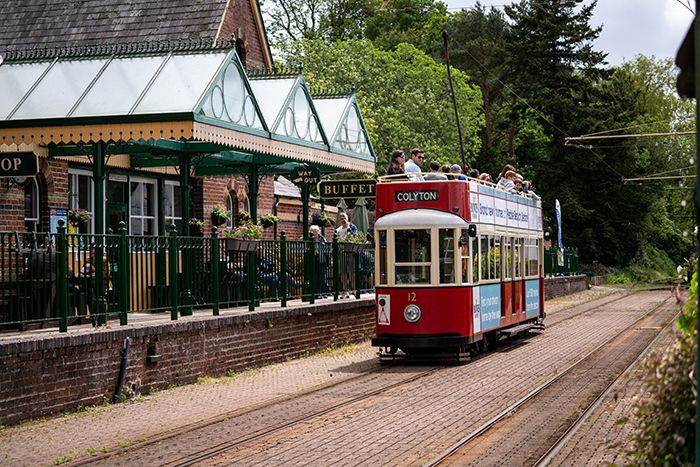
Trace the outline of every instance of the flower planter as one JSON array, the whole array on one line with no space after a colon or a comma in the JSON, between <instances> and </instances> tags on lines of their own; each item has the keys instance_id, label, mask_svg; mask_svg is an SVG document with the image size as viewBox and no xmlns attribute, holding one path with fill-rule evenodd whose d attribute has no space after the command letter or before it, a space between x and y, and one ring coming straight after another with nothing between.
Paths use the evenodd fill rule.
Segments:
<instances>
[{"instance_id":1,"label":"flower planter","mask_svg":"<svg viewBox=\"0 0 700 467\"><path fill-rule=\"evenodd\" d=\"M243 252L252 251L256 250L259 242L258 240L239 239L227 238L226 241L226 249L229 251L239 251Z\"/></svg>"},{"instance_id":2,"label":"flower planter","mask_svg":"<svg viewBox=\"0 0 700 467\"><path fill-rule=\"evenodd\" d=\"M351 243L347 242L345 243L340 243L343 252L359 252L363 250L364 246L364 244L360 243Z\"/></svg>"}]
</instances>

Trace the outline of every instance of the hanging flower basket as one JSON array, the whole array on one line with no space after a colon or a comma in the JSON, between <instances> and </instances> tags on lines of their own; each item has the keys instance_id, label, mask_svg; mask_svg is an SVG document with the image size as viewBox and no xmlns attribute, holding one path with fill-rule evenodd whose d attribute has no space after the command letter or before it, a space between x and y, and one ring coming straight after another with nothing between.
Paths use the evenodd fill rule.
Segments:
<instances>
[{"instance_id":1,"label":"hanging flower basket","mask_svg":"<svg viewBox=\"0 0 700 467\"><path fill-rule=\"evenodd\" d=\"M204 222L201 220L195 218L191 218L189 222L190 232L191 235L197 235L202 234L204 226Z\"/></svg>"},{"instance_id":2,"label":"hanging flower basket","mask_svg":"<svg viewBox=\"0 0 700 467\"><path fill-rule=\"evenodd\" d=\"M226 238L226 249L229 251L236 251L241 252L256 251L259 242L258 240L250 240L231 238Z\"/></svg>"},{"instance_id":3,"label":"hanging flower basket","mask_svg":"<svg viewBox=\"0 0 700 467\"><path fill-rule=\"evenodd\" d=\"M271 214L267 214L260 217L260 223L263 227L264 228L268 228L273 226L280 219L276 216Z\"/></svg>"},{"instance_id":4,"label":"hanging flower basket","mask_svg":"<svg viewBox=\"0 0 700 467\"><path fill-rule=\"evenodd\" d=\"M215 227L226 223L231 217L231 213L227 210L218 206L216 206L212 209L211 216L212 223Z\"/></svg>"},{"instance_id":5,"label":"hanging flower basket","mask_svg":"<svg viewBox=\"0 0 700 467\"><path fill-rule=\"evenodd\" d=\"M74 227L78 229L86 227L90 219L90 214L86 211L82 209L76 209L74 210L69 210L67 218L69 223Z\"/></svg>"}]
</instances>

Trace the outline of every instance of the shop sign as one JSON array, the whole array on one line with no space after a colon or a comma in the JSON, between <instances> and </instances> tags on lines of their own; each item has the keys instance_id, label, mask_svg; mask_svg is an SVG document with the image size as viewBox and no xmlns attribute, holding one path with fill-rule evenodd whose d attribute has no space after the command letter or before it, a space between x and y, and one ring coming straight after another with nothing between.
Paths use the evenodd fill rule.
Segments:
<instances>
[{"instance_id":1,"label":"shop sign","mask_svg":"<svg viewBox=\"0 0 700 467\"><path fill-rule=\"evenodd\" d=\"M323 199L359 198L358 197L372 198L375 197L376 180L365 179L363 180L343 180L321 181L318 185L319 196Z\"/></svg>"},{"instance_id":2,"label":"shop sign","mask_svg":"<svg viewBox=\"0 0 700 467\"><path fill-rule=\"evenodd\" d=\"M18 152L16 153L0 153L0 177L19 177L34 176L38 171L38 158L33 152Z\"/></svg>"},{"instance_id":3,"label":"shop sign","mask_svg":"<svg viewBox=\"0 0 700 467\"><path fill-rule=\"evenodd\" d=\"M320 173L318 168L313 167L311 168L296 168L292 170L291 175L291 180L295 185L302 186L309 186L317 184L320 180Z\"/></svg>"}]
</instances>

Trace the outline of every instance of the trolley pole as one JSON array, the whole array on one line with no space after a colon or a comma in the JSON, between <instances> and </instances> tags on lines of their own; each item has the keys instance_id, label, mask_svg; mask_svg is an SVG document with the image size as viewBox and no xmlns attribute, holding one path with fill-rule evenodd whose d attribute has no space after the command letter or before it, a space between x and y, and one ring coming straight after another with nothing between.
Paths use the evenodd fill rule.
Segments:
<instances>
[{"instance_id":1,"label":"trolley pole","mask_svg":"<svg viewBox=\"0 0 700 467\"><path fill-rule=\"evenodd\" d=\"M463 142L462 132L457 103L453 86L451 75L451 70L449 58L448 38L448 34L446 30L443 30L442 37L443 37L445 53L445 61L447 69L449 87L450 85L451 96L455 114L458 132L460 150L462 166L465 167L466 163Z\"/></svg>"}]
</instances>

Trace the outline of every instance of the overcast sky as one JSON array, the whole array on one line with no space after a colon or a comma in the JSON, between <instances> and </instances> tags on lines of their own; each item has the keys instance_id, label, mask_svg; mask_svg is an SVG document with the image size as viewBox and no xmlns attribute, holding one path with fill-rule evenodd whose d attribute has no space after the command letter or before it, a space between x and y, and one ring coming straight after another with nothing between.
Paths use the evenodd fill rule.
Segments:
<instances>
[{"instance_id":1,"label":"overcast sky","mask_svg":"<svg viewBox=\"0 0 700 467\"><path fill-rule=\"evenodd\" d=\"M603 25L603 29L595 47L608 54L607 61L613 66L640 53L649 56L675 58L676 52L692 21L693 15L680 2L687 4L689 0L599 0L592 19L593 26ZM452 12L462 7L471 7L476 4L476 0L444 0ZM501 8L505 4L511 3L510 0L480 0L484 6L493 5Z\"/></svg>"}]
</instances>

